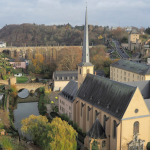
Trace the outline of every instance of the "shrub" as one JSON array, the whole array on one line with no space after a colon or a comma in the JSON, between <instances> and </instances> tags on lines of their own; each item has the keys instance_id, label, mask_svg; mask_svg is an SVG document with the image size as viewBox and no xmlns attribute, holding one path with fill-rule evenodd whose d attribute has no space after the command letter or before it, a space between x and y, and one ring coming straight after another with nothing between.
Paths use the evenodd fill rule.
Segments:
<instances>
[{"instance_id":1,"label":"shrub","mask_svg":"<svg viewBox=\"0 0 150 150\"><path fill-rule=\"evenodd\" d=\"M73 127L76 131L78 127L77 123L73 123Z\"/></svg>"},{"instance_id":2,"label":"shrub","mask_svg":"<svg viewBox=\"0 0 150 150\"><path fill-rule=\"evenodd\" d=\"M150 150L150 142L148 142L146 148L148 149L146 150Z\"/></svg>"},{"instance_id":3,"label":"shrub","mask_svg":"<svg viewBox=\"0 0 150 150\"><path fill-rule=\"evenodd\" d=\"M68 123L72 126L73 126L73 121L71 119Z\"/></svg>"},{"instance_id":4,"label":"shrub","mask_svg":"<svg viewBox=\"0 0 150 150\"><path fill-rule=\"evenodd\" d=\"M8 78L6 77L8 76L4 75L2 76L3 80L6 80Z\"/></svg>"},{"instance_id":5,"label":"shrub","mask_svg":"<svg viewBox=\"0 0 150 150\"><path fill-rule=\"evenodd\" d=\"M0 123L0 129L3 129L4 127L2 123Z\"/></svg>"},{"instance_id":6,"label":"shrub","mask_svg":"<svg viewBox=\"0 0 150 150\"><path fill-rule=\"evenodd\" d=\"M79 126L77 129L78 133L82 134L82 130Z\"/></svg>"},{"instance_id":7,"label":"shrub","mask_svg":"<svg viewBox=\"0 0 150 150\"><path fill-rule=\"evenodd\" d=\"M40 87L39 90L40 93L44 93L45 89L44 87Z\"/></svg>"}]
</instances>

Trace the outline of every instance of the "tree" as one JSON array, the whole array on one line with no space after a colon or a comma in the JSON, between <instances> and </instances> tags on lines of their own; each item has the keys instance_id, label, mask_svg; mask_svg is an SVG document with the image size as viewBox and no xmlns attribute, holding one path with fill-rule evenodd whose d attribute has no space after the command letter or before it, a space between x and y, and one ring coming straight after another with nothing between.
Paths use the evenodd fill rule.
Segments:
<instances>
[{"instance_id":1,"label":"tree","mask_svg":"<svg viewBox=\"0 0 150 150\"><path fill-rule=\"evenodd\" d=\"M76 144L77 146L76 140L77 132L65 121L63 121L59 118L54 118L52 122L50 124L45 116L38 116L30 115L29 118L24 119L21 121L22 127L21 126L21 131L25 133L29 133L32 136L33 140L34 141L44 149L47 150L53 150L57 149L62 150L76 150Z\"/></svg>"},{"instance_id":2,"label":"tree","mask_svg":"<svg viewBox=\"0 0 150 150\"><path fill-rule=\"evenodd\" d=\"M146 148L148 149L146 150L150 150L150 142L148 142Z\"/></svg>"},{"instance_id":3,"label":"tree","mask_svg":"<svg viewBox=\"0 0 150 150\"><path fill-rule=\"evenodd\" d=\"M80 48L76 47L67 47L69 48L65 48L60 51L58 56L57 69L57 70L61 71L62 70L75 70L77 69L77 65L81 62L82 52Z\"/></svg>"},{"instance_id":4,"label":"tree","mask_svg":"<svg viewBox=\"0 0 150 150\"><path fill-rule=\"evenodd\" d=\"M7 115L9 115L7 111L2 109L0 109L0 119L1 119L0 123L1 121L3 125L9 128L10 126L9 116Z\"/></svg>"}]
</instances>

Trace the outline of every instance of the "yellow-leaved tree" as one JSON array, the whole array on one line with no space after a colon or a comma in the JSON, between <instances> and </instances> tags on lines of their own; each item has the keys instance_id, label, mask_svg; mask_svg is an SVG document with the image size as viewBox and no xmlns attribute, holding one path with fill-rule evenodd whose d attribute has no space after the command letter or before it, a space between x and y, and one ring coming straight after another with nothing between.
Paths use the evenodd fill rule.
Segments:
<instances>
[{"instance_id":1,"label":"yellow-leaved tree","mask_svg":"<svg viewBox=\"0 0 150 150\"><path fill-rule=\"evenodd\" d=\"M77 142L76 144L76 139L77 133L67 122L63 121L59 118L54 118L52 122L50 124L48 121L46 117L44 116L38 116L30 115L29 118L23 119L21 122L22 125L21 130L24 133L29 133L32 138L34 142L35 142L45 150L57 150L55 149L64 150L76 150Z\"/></svg>"}]
</instances>

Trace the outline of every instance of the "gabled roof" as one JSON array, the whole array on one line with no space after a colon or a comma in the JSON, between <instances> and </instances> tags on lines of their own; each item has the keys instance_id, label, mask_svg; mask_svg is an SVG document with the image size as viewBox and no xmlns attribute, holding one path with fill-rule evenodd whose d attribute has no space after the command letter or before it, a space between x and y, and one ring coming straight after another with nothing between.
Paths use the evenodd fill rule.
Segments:
<instances>
[{"instance_id":1,"label":"gabled roof","mask_svg":"<svg viewBox=\"0 0 150 150\"><path fill-rule=\"evenodd\" d=\"M77 81L78 79L78 71L76 70L74 71L56 71L53 73L54 77L53 79L56 81L70 81L72 79ZM94 70L94 75L96 71L96 75L103 76L105 77L105 74L103 70Z\"/></svg>"},{"instance_id":2,"label":"gabled roof","mask_svg":"<svg viewBox=\"0 0 150 150\"><path fill-rule=\"evenodd\" d=\"M88 74L87 75L84 81L80 87L77 93L77 97L90 104L106 112L119 119L121 119L123 116L129 103L130 102L135 91L137 87L135 87L128 85L102 77L94 75Z\"/></svg>"},{"instance_id":3,"label":"gabled roof","mask_svg":"<svg viewBox=\"0 0 150 150\"><path fill-rule=\"evenodd\" d=\"M98 119L99 118L97 118L94 123L90 129L87 134L88 136L94 139L103 139L107 138L105 132L105 131Z\"/></svg>"},{"instance_id":4,"label":"gabled roof","mask_svg":"<svg viewBox=\"0 0 150 150\"><path fill-rule=\"evenodd\" d=\"M150 75L150 66L145 64L131 61L127 60L120 59L120 60L110 65L113 67L119 68L125 70L139 74L144 75Z\"/></svg>"},{"instance_id":5,"label":"gabled roof","mask_svg":"<svg viewBox=\"0 0 150 150\"><path fill-rule=\"evenodd\" d=\"M72 80L70 80L70 81L65 87L59 94L60 95L69 101L72 102L74 101L78 88L78 83L76 81Z\"/></svg>"},{"instance_id":6,"label":"gabled roof","mask_svg":"<svg viewBox=\"0 0 150 150\"><path fill-rule=\"evenodd\" d=\"M56 71L53 73L54 77L53 79L56 81L67 81L73 79L74 80L78 80L78 71L77 70L75 71Z\"/></svg>"}]
</instances>

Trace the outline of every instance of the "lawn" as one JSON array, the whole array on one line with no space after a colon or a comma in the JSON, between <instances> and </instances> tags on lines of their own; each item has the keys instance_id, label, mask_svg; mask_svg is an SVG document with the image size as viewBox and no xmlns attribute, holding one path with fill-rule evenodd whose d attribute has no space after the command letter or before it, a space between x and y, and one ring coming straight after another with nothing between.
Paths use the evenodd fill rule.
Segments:
<instances>
[{"instance_id":1,"label":"lawn","mask_svg":"<svg viewBox=\"0 0 150 150\"><path fill-rule=\"evenodd\" d=\"M17 77L17 83L24 83L28 81L28 78L26 77Z\"/></svg>"}]
</instances>

